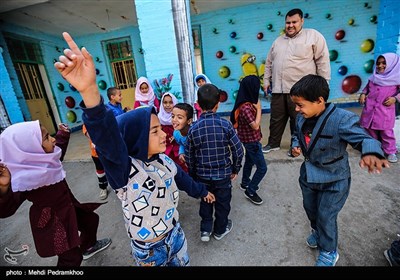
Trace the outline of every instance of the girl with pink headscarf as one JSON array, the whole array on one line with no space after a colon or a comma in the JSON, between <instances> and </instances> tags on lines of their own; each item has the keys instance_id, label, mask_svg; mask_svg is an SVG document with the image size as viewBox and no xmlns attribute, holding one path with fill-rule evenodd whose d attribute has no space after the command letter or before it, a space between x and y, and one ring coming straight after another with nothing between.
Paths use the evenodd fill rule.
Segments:
<instances>
[{"instance_id":1,"label":"girl with pink headscarf","mask_svg":"<svg viewBox=\"0 0 400 280\"><path fill-rule=\"evenodd\" d=\"M394 163L398 161L396 154L397 150L396 145L396 141L394 133L395 117L395 103L400 101L400 56L394 53L385 53L377 57L375 68L373 73L369 78L368 83L360 96L359 102L364 105L360 119L360 123L369 133L373 137L381 141L382 148L386 155L389 162Z\"/></svg>"},{"instance_id":2,"label":"girl with pink headscarf","mask_svg":"<svg viewBox=\"0 0 400 280\"><path fill-rule=\"evenodd\" d=\"M135 98L134 109L137 108L141 106L154 106L156 109L157 114L160 110L160 103L158 99L155 95L153 89L151 85L146 77L140 77L137 81L136 85L135 94Z\"/></svg>"}]
</instances>

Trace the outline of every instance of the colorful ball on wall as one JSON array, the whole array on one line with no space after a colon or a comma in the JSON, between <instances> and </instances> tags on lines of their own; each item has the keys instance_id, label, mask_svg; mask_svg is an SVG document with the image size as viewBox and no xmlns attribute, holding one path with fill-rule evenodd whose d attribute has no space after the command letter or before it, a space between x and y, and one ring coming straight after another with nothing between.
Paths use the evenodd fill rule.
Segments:
<instances>
[{"instance_id":1,"label":"colorful ball on wall","mask_svg":"<svg viewBox=\"0 0 400 280\"><path fill-rule=\"evenodd\" d=\"M95 68L97 69L94 71L96 71L96 75L99 75L100 72L99 69Z\"/></svg>"},{"instance_id":2,"label":"colorful ball on wall","mask_svg":"<svg viewBox=\"0 0 400 280\"><path fill-rule=\"evenodd\" d=\"M75 112L70 110L70 111L67 112L66 115L68 121L72 123L75 123L77 118L76 114Z\"/></svg>"},{"instance_id":3,"label":"colorful ball on wall","mask_svg":"<svg viewBox=\"0 0 400 280\"><path fill-rule=\"evenodd\" d=\"M268 30L272 30L273 29L273 25L272 24L268 24L267 27Z\"/></svg>"},{"instance_id":4,"label":"colorful ball on wall","mask_svg":"<svg viewBox=\"0 0 400 280\"><path fill-rule=\"evenodd\" d=\"M70 84L69 85L70 89L73 91L77 91L75 87Z\"/></svg>"},{"instance_id":5,"label":"colorful ball on wall","mask_svg":"<svg viewBox=\"0 0 400 280\"><path fill-rule=\"evenodd\" d=\"M338 72L339 74L344 76L345 75L347 74L348 70L349 69L345 66L343 65L338 68Z\"/></svg>"},{"instance_id":6,"label":"colorful ball on wall","mask_svg":"<svg viewBox=\"0 0 400 280\"><path fill-rule=\"evenodd\" d=\"M352 26L353 24L354 26L355 20L352 18L348 20L348 24Z\"/></svg>"},{"instance_id":7,"label":"colorful ball on wall","mask_svg":"<svg viewBox=\"0 0 400 280\"><path fill-rule=\"evenodd\" d=\"M232 94L233 99L236 100L238 94L238 90L235 90Z\"/></svg>"},{"instance_id":8,"label":"colorful ball on wall","mask_svg":"<svg viewBox=\"0 0 400 280\"><path fill-rule=\"evenodd\" d=\"M355 93L360 89L361 85L362 82L360 77L355 75L349 75L351 76L347 76L342 82L342 90L346 93L351 94Z\"/></svg>"},{"instance_id":9,"label":"colorful ball on wall","mask_svg":"<svg viewBox=\"0 0 400 280\"><path fill-rule=\"evenodd\" d=\"M237 37L237 33L235 32L231 32L230 35L231 38L236 38Z\"/></svg>"},{"instance_id":10,"label":"colorful ball on wall","mask_svg":"<svg viewBox=\"0 0 400 280\"><path fill-rule=\"evenodd\" d=\"M377 23L377 17L378 16L374 15L370 17L370 22L373 23Z\"/></svg>"},{"instance_id":11,"label":"colorful ball on wall","mask_svg":"<svg viewBox=\"0 0 400 280\"><path fill-rule=\"evenodd\" d=\"M371 51L374 47L374 41L372 39L368 39L363 41L360 47L361 51L366 53Z\"/></svg>"},{"instance_id":12,"label":"colorful ball on wall","mask_svg":"<svg viewBox=\"0 0 400 280\"><path fill-rule=\"evenodd\" d=\"M345 32L344 30L340 30L338 31L337 31L335 35L335 39L340 41L341 40L345 37Z\"/></svg>"},{"instance_id":13,"label":"colorful ball on wall","mask_svg":"<svg viewBox=\"0 0 400 280\"><path fill-rule=\"evenodd\" d=\"M229 50L231 53L235 53L236 51L236 47L235 46L231 46L229 49Z\"/></svg>"},{"instance_id":14,"label":"colorful ball on wall","mask_svg":"<svg viewBox=\"0 0 400 280\"><path fill-rule=\"evenodd\" d=\"M64 85L61 83L57 83L57 87L60 91L64 91Z\"/></svg>"},{"instance_id":15,"label":"colorful ball on wall","mask_svg":"<svg viewBox=\"0 0 400 280\"><path fill-rule=\"evenodd\" d=\"M65 99L65 103L68 108L74 108L76 103L75 102L74 98L71 96L67 96Z\"/></svg>"},{"instance_id":16,"label":"colorful ball on wall","mask_svg":"<svg viewBox=\"0 0 400 280\"><path fill-rule=\"evenodd\" d=\"M371 73L373 72L374 64L374 60L371 59L371 60L366 61L364 65L364 69L366 73Z\"/></svg>"},{"instance_id":17,"label":"colorful ball on wall","mask_svg":"<svg viewBox=\"0 0 400 280\"><path fill-rule=\"evenodd\" d=\"M307 18L305 19L309 18L309 13L305 13L304 16L304 18Z\"/></svg>"},{"instance_id":18,"label":"colorful ball on wall","mask_svg":"<svg viewBox=\"0 0 400 280\"><path fill-rule=\"evenodd\" d=\"M107 88L107 84L104 80L100 80L98 83L99 88L103 90L105 90Z\"/></svg>"},{"instance_id":19,"label":"colorful ball on wall","mask_svg":"<svg viewBox=\"0 0 400 280\"><path fill-rule=\"evenodd\" d=\"M257 39L261 40L261 38L262 40L264 36L262 32L259 32L257 35Z\"/></svg>"},{"instance_id":20,"label":"colorful ball on wall","mask_svg":"<svg viewBox=\"0 0 400 280\"><path fill-rule=\"evenodd\" d=\"M219 100L221 103L226 102L227 98L228 100L228 95L226 91L222 90L220 92Z\"/></svg>"},{"instance_id":21,"label":"colorful ball on wall","mask_svg":"<svg viewBox=\"0 0 400 280\"><path fill-rule=\"evenodd\" d=\"M330 49L329 54L330 61L335 61L338 57L338 52L335 50L331 50Z\"/></svg>"},{"instance_id":22,"label":"colorful ball on wall","mask_svg":"<svg viewBox=\"0 0 400 280\"><path fill-rule=\"evenodd\" d=\"M223 78L226 78L230 76L230 69L226 66L222 66L221 68L220 66L219 72L219 76Z\"/></svg>"},{"instance_id":23,"label":"colorful ball on wall","mask_svg":"<svg viewBox=\"0 0 400 280\"><path fill-rule=\"evenodd\" d=\"M216 57L220 59L221 58L222 58L224 54L223 53L222 51L217 51L216 53Z\"/></svg>"}]
</instances>

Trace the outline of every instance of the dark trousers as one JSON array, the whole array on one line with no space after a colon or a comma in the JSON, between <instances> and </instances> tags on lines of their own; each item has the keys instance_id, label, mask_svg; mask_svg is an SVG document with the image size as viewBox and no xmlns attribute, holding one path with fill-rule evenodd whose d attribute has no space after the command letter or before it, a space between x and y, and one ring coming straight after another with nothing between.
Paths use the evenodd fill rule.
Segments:
<instances>
[{"instance_id":1,"label":"dark trousers","mask_svg":"<svg viewBox=\"0 0 400 280\"><path fill-rule=\"evenodd\" d=\"M215 198L215 202L211 204L201 200L199 214L202 219L200 227L200 231L210 232L214 232L216 234L221 234L225 232L228 221L228 217L231 209L232 187L230 178L220 180L205 180L201 179L198 181L204 183L207 187L208 191L214 194ZM214 207L215 209L215 220L213 224L213 221Z\"/></svg>"},{"instance_id":2,"label":"dark trousers","mask_svg":"<svg viewBox=\"0 0 400 280\"><path fill-rule=\"evenodd\" d=\"M291 100L290 95L285 93L272 93L271 103L270 123L269 130L270 132L268 140L268 145L274 148L280 146L282 138L288 119L290 119L290 131L292 136L295 130L295 122L297 114L295 110L295 104Z\"/></svg>"}]
</instances>

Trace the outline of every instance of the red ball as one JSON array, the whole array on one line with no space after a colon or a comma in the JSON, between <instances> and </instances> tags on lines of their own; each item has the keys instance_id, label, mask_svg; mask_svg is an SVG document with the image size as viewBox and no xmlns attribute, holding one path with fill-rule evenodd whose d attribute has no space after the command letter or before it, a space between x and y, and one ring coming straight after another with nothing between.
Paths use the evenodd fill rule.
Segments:
<instances>
[{"instance_id":1,"label":"red ball","mask_svg":"<svg viewBox=\"0 0 400 280\"><path fill-rule=\"evenodd\" d=\"M222 90L220 92L219 100L222 104L224 102L228 99L228 95L226 91Z\"/></svg>"},{"instance_id":2,"label":"red ball","mask_svg":"<svg viewBox=\"0 0 400 280\"><path fill-rule=\"evenodd\" d=\"M257 39L261 40L262 38L263 40L263 36L264 36L262 32L259 32L257 35Z\"/></svg>"},{"instance_id":3,"label":"red ball","mask_svg":"<svg viewBox=\"0 0 400 280\"><path fill-rule=\"evenodd\" d=\"M337 31L335 35L335 39L340 41L341 40L345 37L345 32L344 30L340 30L338 31Z\"/></svg>"},{"instance_id":4,"label":"red ball","mask_svg":"<svg viewBox=\"0 0 400 280\"><path fill-rule=\"evenodd\" d=\"M351 94L355 93L360 89L361 85L362 82L360 77L355 75L349 75L351 76L347 76L342 82L342 90L346 93Z\"/></svg>"},{"instance_id":5,"label":"red ball","mask_svg":"<svg viewBox=\"0 0 400 280\"><path fill-rule=\"evenodd\" d=\"M65 99L65 103L68 108L74 108L76 103L75 102L74 98L70 96L67 96Z\"/></svg>"},{"instance_id":6,"label":"red ball","mask_svg":"<svg viewBox=\"0 0 400 280\"><path fill-rule=\"evenodd\" d=\"M223 56L223 52L221 51L217 51L216 56L218 58L222 58Z\"/></svg>"}]
</instances>

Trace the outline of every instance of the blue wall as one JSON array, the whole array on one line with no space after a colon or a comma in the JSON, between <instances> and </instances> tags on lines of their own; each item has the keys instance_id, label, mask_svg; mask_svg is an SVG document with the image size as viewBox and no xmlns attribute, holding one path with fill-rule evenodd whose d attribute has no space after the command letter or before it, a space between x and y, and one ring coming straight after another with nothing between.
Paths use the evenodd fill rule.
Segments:
<instances>
[{"instance_id":1,"label":"blue wall","mask_svg":"<svg viewBox=\"0 0 400 280\"><path fill-rule=\"evenodd\" d=\"M365 64L374 59L374 48L361 51L361 46L368 38L376 44L377 25L380 1L371 1L367 2L363 0L353 1L317 1L299 1L293 2L283 1L255 4L192 16L192 24L201 25L203 60L204 58L204 72L214 84L228 92L228 100L221 104L219 111L229 112L233 105L235 93L239 86L238 80L243 74L240 60L245 51L256 56L255 64L258 68L265 59L271 45L284 29L286 13L291 9L298 8L303 10L304 15L308 14L304 24L304 28L314 28L323 34L331 51L336 50L338 54L337 60L331 62L331 92L330 101L337 102L354 102L359 95L346 93L342 89L342 83L349 75L357 75L363 83L357 93L364 87L370 74L365 71ZM219 74L219 68L226 65L230 70L230 77L222 78ZM334 36L339 30L343 30L345 35L340 41ZM341 75L338 71L341 66L346 66L348 70L346 75ZM264 109L270 107L266 99L262 99ZM223 52L223 58L215 57L218 50ZM263 33L263 40L257 39L257 33ZM236 52L232 53L229 48L232 46L236 47ZM231 32L236 32L236 38L231 37ZM398 20L398 16L392 16L393 20ZM353 24L348 24L351 19L355 20ZM377 21L373 21L373 16L377 16ZM267 28L270 23L273 29ZM392 4L398 6L397 2Z\"/></svg>"}]
</instances>

